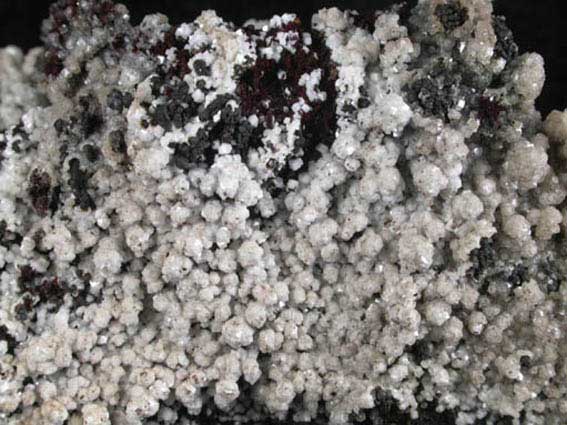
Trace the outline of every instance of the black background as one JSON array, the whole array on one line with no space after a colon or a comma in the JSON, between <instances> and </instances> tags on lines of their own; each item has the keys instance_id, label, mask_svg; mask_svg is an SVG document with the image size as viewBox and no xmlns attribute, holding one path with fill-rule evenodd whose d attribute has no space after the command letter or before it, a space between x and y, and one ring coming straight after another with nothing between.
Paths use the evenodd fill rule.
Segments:
<instances>
[{"instance_id":1,"label":"black background","mask_svg":"<svg viewBox=\"0 0 567 425\"><path fill-rule=\"evenodd\" d=\"M567 13L564 0L495 0L496 13L504 15L515 36L516 41L522 51L536 51L544 57L546 64L547 81L537 106L545 114L554 109L567 109L567 37L564 32ZM309 22L312 14L321 7L335 6L345 9L356 9L362 11L385 8L401 0L122 0L131 12L132 22L136 24L148 13L161 12L170 17L171 22L176 23L192 21L203 9L214 9L225 19L240 24L250 17L267 18L277 13L294 12L300 16L303 22ZM26 49L39 44L39 30L41 22L47 15L49 0L0 0L0 46L14 44Z\"/></svg>"}]
</instances>

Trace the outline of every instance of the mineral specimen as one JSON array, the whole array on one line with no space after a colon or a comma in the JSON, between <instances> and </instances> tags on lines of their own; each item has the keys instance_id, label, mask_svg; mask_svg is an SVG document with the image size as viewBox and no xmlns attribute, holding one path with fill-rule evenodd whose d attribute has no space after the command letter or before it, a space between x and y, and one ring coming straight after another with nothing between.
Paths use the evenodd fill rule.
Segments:
<instances>
[{"instance_id":1,"label":"mineral specimen","mask_svg":"<svg viewBox=\"0 0 567 425\"><path fill-rule=\"evenodd\" d=\"M403 4L368 16L335 8L319 10L308 23L289 13L265 21L251 20L239 28L206 10L193 22L172 26L163 14L148 15L137 27L130 24L127 8L107 0L57 0L42 28L44 46L25 54L12 46L0 50L0 423L6 424L91 425L196 424L227 420L250 424L282 420L331 424L408 422L419 417L424 423L561 425L567 416L567 284L566 280L567 112L553 111L544 121L533 105L544 84L543 59L536 53L520 54L503 17L494 16L491 0L420 0L412 10Z\"/></svg>"}]
</instances>

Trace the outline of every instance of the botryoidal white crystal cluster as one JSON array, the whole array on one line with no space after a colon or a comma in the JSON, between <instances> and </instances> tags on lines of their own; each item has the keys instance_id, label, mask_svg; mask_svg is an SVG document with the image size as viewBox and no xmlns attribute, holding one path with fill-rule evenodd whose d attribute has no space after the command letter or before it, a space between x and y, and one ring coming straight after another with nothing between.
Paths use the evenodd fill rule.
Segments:
<instances>
[{"instance_id":1,"label":"botryoidal white crystal cluster","mask_svg":"<svg viewBox=\"0 0 567 425\"><path fill-rule=\"evenodd\" d=\"M420 0L411 11L404 5L366 16L334 8L319 10L308 25L290 13L236 27L207 10L191 23L173 26L163 14L148 15L138 27L131 26L126 8L108 1L58 0L42 28L44 46L24 54L14 46L0 50L0 423L5 424L87 425L196 424L226 419L244 422L275 420L345 424L369 418L380 424L385 405L391 415L465 424L565 424L567 413L567 286L566 277L567 112L553 111L544 121L533 105L544 84L543 59L536 53L520 54L502 17L494 16L490 0Z\"/></svg>"}]
</instances>

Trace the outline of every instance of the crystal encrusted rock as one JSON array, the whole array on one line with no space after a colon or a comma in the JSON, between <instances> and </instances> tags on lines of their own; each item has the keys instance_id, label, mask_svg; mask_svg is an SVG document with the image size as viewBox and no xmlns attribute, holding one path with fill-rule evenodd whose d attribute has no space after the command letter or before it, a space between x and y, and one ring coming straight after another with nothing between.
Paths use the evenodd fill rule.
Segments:
<instances>
[{"instance_id":1,"label":"crystal encrusted rock","mask_svg":"<svg viewBox=\"0 0 567 425\"><path fill-rule=\"evenodd\" d=\"M421 423L562 425L567 415L567 285L566 280L567 112L553 111L544 121L533 105L544 84L543 58L535 53L520 54L503 17L495 16L490 0L420 0L414 8L403 5L365 15L333 8L321 10L305 23L292 13L235 26L208 10L192 22L173 26L163 14L153 14L134 27L124 6L105 0L55 1L42 28L43 46L25 54L11 46L0 51L0 422L11 425L116 425L201 424L227 420L243 423L271 423L283 420L328 424L367 423Z\"/></svg>"}]
</instances>

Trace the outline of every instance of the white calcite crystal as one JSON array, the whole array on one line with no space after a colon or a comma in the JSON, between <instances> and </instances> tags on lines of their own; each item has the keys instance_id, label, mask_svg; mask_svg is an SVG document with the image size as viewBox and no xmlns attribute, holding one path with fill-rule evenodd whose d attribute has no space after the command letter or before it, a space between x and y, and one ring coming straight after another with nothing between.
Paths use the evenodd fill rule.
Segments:
<instances>
[{"instance_id":1,"label":"white calcite crystal","mask_svg":"<svg viewBox=\"0 0 567 425\"><path fill-rule=\"evenodd\" d=\"M566 279L567 111L554 111L545 119L533 107L544 83L543 59L536 52L520 55L503 17L494 16L491 0L419 0L413 9L403 5L365 15L335 8L321 9L308 23L289 13L239 27L206 10L193 22L174 25L161 13L145 17L139 26L131 25L126 7L104 0L57 0L42 28L44 45L24 55L16 46L0 49L0 424L93 425L264 423L281 420L327 424L376 423L562 425L567 417L567 283Z\"/></svg>"}]
</instances>

